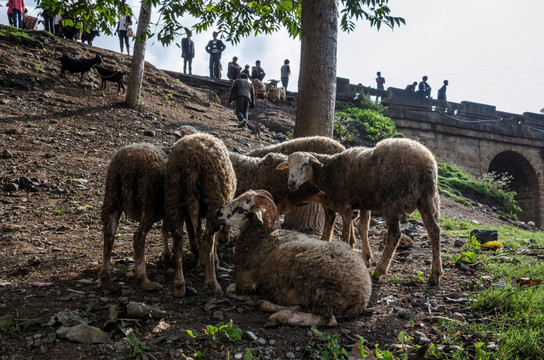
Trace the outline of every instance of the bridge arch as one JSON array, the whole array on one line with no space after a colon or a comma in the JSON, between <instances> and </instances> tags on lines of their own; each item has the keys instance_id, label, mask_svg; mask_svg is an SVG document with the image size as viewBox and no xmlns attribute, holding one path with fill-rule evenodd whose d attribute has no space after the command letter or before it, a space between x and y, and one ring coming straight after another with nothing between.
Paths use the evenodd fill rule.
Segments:
<instances>
[{"instance_id":1,"label":"bridge arch","mask_svg":"<svg viewBox=\"0 0 544 360\"><path fill-rule=\"evenodd\" d=\"M514 150L509 146L501 148L497 148L486 156L485 161L482 162L482 173L489 172L494 172L500 174L508 174L513 178L511 182L509 190L517 192L515 199L523 211L518 215L519 219L526 222L533 221L537 226L541 227L540 194L540 185L538 175L535 168L538 168L538 164L533 164L521 153Z\"/></svg>"}]
</instances>

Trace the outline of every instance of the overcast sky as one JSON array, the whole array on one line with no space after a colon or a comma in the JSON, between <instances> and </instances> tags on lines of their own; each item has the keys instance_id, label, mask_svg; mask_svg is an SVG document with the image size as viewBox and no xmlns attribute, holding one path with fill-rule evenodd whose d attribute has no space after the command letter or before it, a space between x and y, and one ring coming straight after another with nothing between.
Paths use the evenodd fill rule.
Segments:
<instances>
[{"instance_id":1,"label":"overcast sky","mask_svg":"<svg viewBox=\"0 0 544 360\"><path fill-rule=\"evenodd\" d=\"M450 80L447 92L448 100L455 102L472 101L496 106L498 110L516 113L539 112L544 106L544 23L544 0L431 0L389 0L392 15L403 17L407 25L393 29L383 26L379 32L364 22L359 22L356 31L349 33L339 33L337 76L349 78L351 83L375 87L376 72L381 71L387 86L402 88L427 74L434 98L444 79ZM280 68L285 59L290 59L292 74L288 90L296 90L300 58L300 41L289 38L285 31L271 36L246 37L236 47L228 43L222 58L224 69L233 56L237 56L241 65L248 64L253 65L258 58L266 72L266 79L280 79ZM147 47L146 60L159 68L175 71L182 71L181 49L174 44L165 49L158 42L151 40ZM193 62L193 74L208 75L208 55L203 48L211 38L211 31L194 35L196 56ZM94 45L103 48L120 51L117 37L103 35L95 40ZM140 3L136 0L127 0L137 19ZM32 15L36 15L35 3L27 0L26 4ZM6 25L7 19L4 7L0 16L0 22ZM189 27L193 24L188 19L184 25ZM6 1L1 0L0 4L5 5ZM152 20L157 21L156 13Z\"/></svg>"}]
</instances>

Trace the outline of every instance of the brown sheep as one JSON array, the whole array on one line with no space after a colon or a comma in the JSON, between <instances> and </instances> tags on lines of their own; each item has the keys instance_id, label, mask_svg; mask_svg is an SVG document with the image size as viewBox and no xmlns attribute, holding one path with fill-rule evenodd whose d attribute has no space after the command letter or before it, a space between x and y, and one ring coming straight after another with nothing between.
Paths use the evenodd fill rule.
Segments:
<instances>
[{"instance_id":1,"label":"brown sheep","mask_svg":"<svg viewBox=\"0 0 544 360\"><path fill-rule=\"evenodd\" d=\"M268 320L291 325L320 325L333 326L337 324L336 319L356 317L365 309L371 294L371 283L368 270L362 258L346 244L338 241L325 242L311 238L301 233L281 229L273 230L272 226L277 218L277 212L272 200L260 191L249 191L224 205L217 213L217 219L227 225L240 228L240 234L236 241L234 261L234 286L229 287L228 294L245 295L257 294L261 298L282 306L301 307L303 311L293 310L284 310L272 315Z\"/></svg>"},{"instance_id":2,"label":"brown sheep","mask_svg":"<svg viewBox=\"0 0 544 360\"><path fill-rule=\"evenodd\" d=\"M186 223L191 249L199 254L199 267L203 267L205 272L205 284L209 292L214 294L221 293L221 288L217 281L215 271L215 233L217 229L214 220L215 212L224 204L233 198L236 188L236 177L229 158L228 150L221 140L211 135L200 133L186 136L177 141L170 153L166 167L165 196L165 210L168 229L172 232L174 239L175 272L174 287L174 296L180 297L185 295L185 281L182 268L182 242L183 224ZM206 219L206 227L203 235L201 228L201 219Z\"/></svg>"},{"instance_id":3,"label":"brown sheep","mask_svg":"<svg viewBox=\"0 0 544 360\"><path fill-rule=\"evenodd\" d=\"M323 155L298 152L290 155L287 162L279 165L278 168L289 169L289 187L295 190L307 181L328 195L330 200L343 209L342 217L346 220L353 209L360 209L365 216L360 222L359 232L365 235L368 228L369 211L377 211L382 213L387 224L387 234L384 252L373 274L377 278L387 274L391 260L400 239L400 219L403 214L419 210L428 232L432 248L432 267L428 282L432 285L439 285L442 272L440 249L439 204L437 164L432 154L426 147L415 141L406 139L387 139L379 142L376 147L371 149L355 147L334 155ZM362 236L362 244L363 258L368 264L372 256L367 238ZM351 228L345 220L343 227L343 241L349 240Z\"/></svg>"},{"instance_id":4,"label":"brown sheep","mask_svg":"<svg viewBox=\"0 0 544 360\"><path fill-rule=\"evenodd\" d=\"M163 219L164 179L167 157L164 151L151 144L142 143L126 146L118 150L111 159L106 175L105 192L101 213L104 237L103 260L99 275L102 288L109 288L113 286L110 269L111 265L111 253L118 224L122 213L128 217L139 222L138 228L134 235L133 245L135 256L135 277L140 287L145 290L157 290L161 288L161 284L151 281L147 278L144 252L146 236L154 223ZM167 243L167 232L163 222L162 235L165 243Z\"/></svg>"}]
</instances>

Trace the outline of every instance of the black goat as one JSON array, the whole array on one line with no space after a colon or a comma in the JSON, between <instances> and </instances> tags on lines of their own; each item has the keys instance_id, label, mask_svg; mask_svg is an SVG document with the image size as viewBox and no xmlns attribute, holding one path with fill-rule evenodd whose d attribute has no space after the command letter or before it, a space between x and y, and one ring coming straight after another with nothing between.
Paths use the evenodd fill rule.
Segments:
<instances>
[{"instance_id":1,"label":"black goat","mask_svg":"<svg viewBox=\"0 0 544 360\"><path fill-rule=\"evenodd\" d=\"M80 81L83 81L83 77L86 72L90 71L91 68L101 63L103 58L99 55L97 55L91 59L78 58L74 58L67 55L62 55L59 59L61 62L61 72L60 76L66 78L65 71L67 70L73 73L81 73L81 77Z\"/></svg>"},{"instance_id":2,"label":"black goat","mask_svg":"<svg viewBox=\"0 0 544 360\"><path fill-rule=\"evenodd\" d=\"M81 34L81 39L82 43L83 43L87 42L91 47L92 45L92 43L95 38L95 37L100 36L100 35L99 31L95 29L91 29L90 31L84 30Z\"/></svg>"},{"instance_id":3,"label":"black goat","mask_svg":"<svg viewBox=\"0 0 544 360\"><path fill-rule=\"evenodd\" d=\"M94 66L102 80L101 89L106 89L106 81L110 81L118 83L118 94L122 90L124 95L125 91L123 82L123 78L126 73L105 68L98 66Z\"/></svg>"}]
</instances>

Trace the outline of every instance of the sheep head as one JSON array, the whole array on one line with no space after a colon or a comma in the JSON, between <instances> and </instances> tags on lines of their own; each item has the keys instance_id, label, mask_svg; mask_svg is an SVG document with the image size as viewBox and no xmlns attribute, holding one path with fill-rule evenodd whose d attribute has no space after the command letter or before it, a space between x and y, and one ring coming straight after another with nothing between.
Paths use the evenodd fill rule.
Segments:
<instances>
[{"instance_id":1,"label":"sheep head","mask_svg":"<svg viewBox=\"0 0 544 360\"><path fill-rule=\"evenodd\" d=\"M313 164L322 168L323 165L317 158L309 153L303 152L296 152L289 155L287 161L278 165L276 169L281 170L289 169L288 186L290 190L295 191L303 184L309 181L313 178Z\"/></svg>"},{"instance_id":2,"label":"sheep head","mask_svg":"<svg viewBox=\"0 0 544 360\"><path fill-rule=\"evenodd\" d=\"M194 127L190 125L182 125L174 131L171 133L176 137L176 141L184 137L184 136L194 134L198 132L198 130Z\"/></svg>"},{"instance_id":3,"label":"sheep head","mask_svg":"<svg viewBox=\"0 0 544 360\"><path fill-rule=\"evenodd\" d=\"M224 224L240 228L244 226L250 217L254 216L262 223L266 223L267 227L272 227L278 218L278 213L271 194L264 190L249 190L238 197L228 202L217 211L216 218L218 222Z\"/></svg>"}]
</instances>

